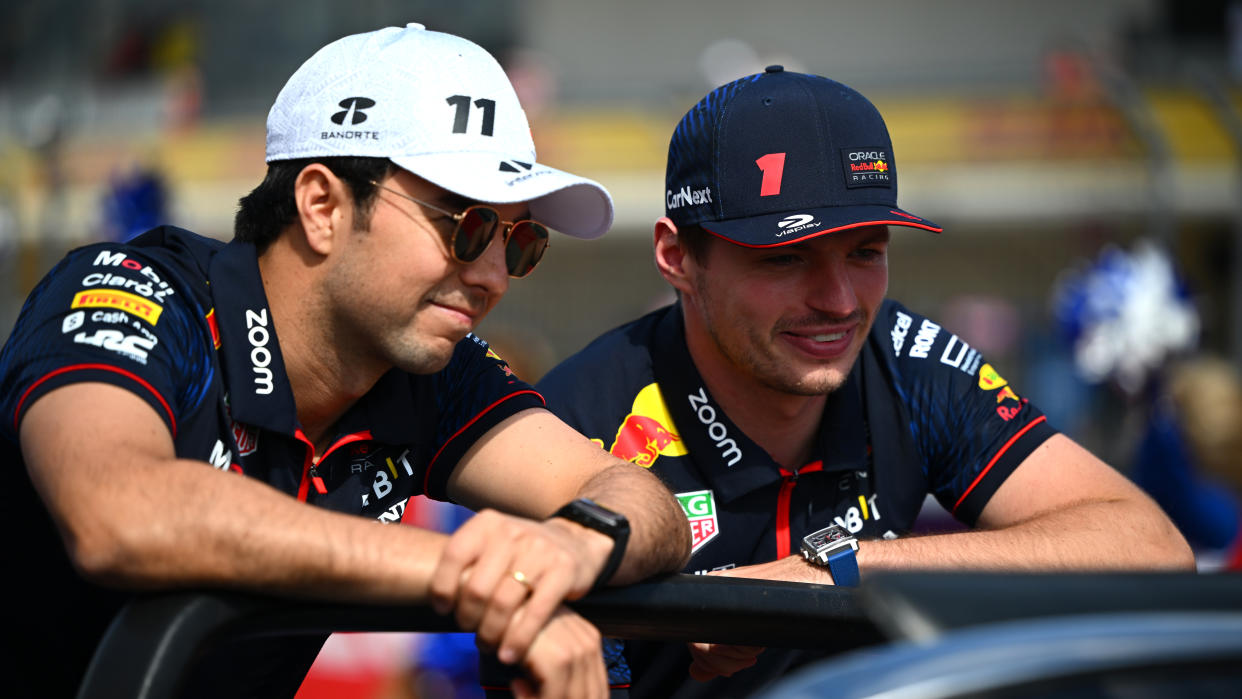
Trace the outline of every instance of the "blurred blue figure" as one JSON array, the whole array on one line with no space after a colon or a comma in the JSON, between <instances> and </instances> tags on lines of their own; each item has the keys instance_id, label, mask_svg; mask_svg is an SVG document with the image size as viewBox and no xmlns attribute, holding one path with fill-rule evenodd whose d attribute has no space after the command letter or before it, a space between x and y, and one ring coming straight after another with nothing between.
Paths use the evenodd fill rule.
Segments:
<instances>
[{"instance_id":1,"label":"blurred blue figure","mask_svg":"<svg viewBox=\"0 0 1242 699\"><path fill-rule=\"evenodd\" d=\"M1094 384L1110 381L1131 397L1142 394L1169 359L1190 352L1197 346L1200 320L1186 284L1176 273L1167 253L1155 243L1141 239L1131 252L1109 246L1085 269L1066 273L1053 291L1053 310L1057 325L1073 351L1075 365L1084 379Z\"/></svg>"},{"instance_id":2,"label":"blurred blue figure","mask_svg":"<svg viewBox=\"0 0 1242 699\"><path fill-rule=\"evenodd\" d=\"M1146 430L1137 449L1130 474L1135 483L1149 492L1178 526L1191 545L1196 549L1225 550L1236 540L1239 529L1239 504L1230 492L1218 484L1204 479L1194 452L1171 402L1157 399L1152 406Z\"/></svg>"},{"instance_id":3,"label":"blurred blue figure","mask_svg":"<svg viewBox=\"0 0 1242 699\"><path fill-rule=\"evenodd\" d=\"M163 177L153 169L139 167L128 173L115 175L111 180L102 202L102 238L108 241L123 242L154 227L168 222L168 193Z\"/></svg>"},{"instance_id":4,"label":"blurred blue figure","mask_svg":"<svg viewBox=\"0 0 1242 699\"><path fill-rule=\"evenodd\" d=\"M1198 349L1200 319L1186 283L1179 277L1167 252L1149 241L1139 241L1131 251L1110 247L1086 268L1067 273L1053 291L1053 309L1059 330L1072 349L1076 371L1092 384L1110 384L1122 390L1142 417L1142 431L1132 454L1128 476L1159 503L1197 552L1225 550L1237 540L1239 529L1239 502L1235 493L1204 476L1203 454L1188 437L1189 418L1186 400L1175 401L1168 388L1178 360L1192 355Z\"/></svg>"}]
</instances>

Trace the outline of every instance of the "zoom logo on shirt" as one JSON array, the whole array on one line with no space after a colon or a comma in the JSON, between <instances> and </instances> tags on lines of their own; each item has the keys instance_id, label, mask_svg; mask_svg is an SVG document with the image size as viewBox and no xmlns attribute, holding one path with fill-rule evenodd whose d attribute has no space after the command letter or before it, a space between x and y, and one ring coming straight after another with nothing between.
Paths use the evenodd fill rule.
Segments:
<instances>
[{"instance_id":1,"label":"zoom logo on shirt","mask_svg":"<svg viewBox=\"0 0 1242 699\"><path fill-rule=\"evenodd\" d=\"M721 458L727 460L727 466L732 466L742 459L742 453L735 440L728 436L728 431L724 424L716 420L716 409L710 403L704 389L701 386L697 394L689 394L687 397L694 412L699 421L706 427L709 438L715 441L715 445L721 450Z\"/></svg>"},{"instance_id":2,"label":"zoom logo on shirt","mask_svg":"<svg viewBox=\"0 0 1242 699\"><path fill-rule=\"evenodd\" d=\"M267 308L257 313L252 310L246 309L247 338L252 346L250 357L254 374L255 392L259 395L268 395L274 391L273 374L269 366L272 358L271 353L267 348L270 337L267 327L268 323Z\"/></svg>"}]
</instances>

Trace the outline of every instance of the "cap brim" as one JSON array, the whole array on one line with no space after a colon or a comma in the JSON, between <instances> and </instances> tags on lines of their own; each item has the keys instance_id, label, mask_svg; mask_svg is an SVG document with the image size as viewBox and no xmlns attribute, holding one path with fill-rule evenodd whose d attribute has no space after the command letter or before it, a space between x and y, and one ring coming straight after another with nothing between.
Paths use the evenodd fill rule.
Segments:
<instances>
[{"instance_id":1,"label":"cap brim","mask_svg":"<svg viewBox=\"0 0 1242 699\"><path fill-rule=\"evenodd\" d=\"M458 152L408 156L388 156L395 164L445 189L467 198L487 203L501 204L530 202L530 214L532 218L559 232L582 239L593 239L604 235L612 225L614 213L612 200L606 189L597 182L537 163L514 160L495 154Z\"/></svg>"},{"instance_id":2,"label":"cap brim","mask_svg":"<svg viewBox=\"0 0 1242 699\"><path fill-rule=\"evenodd\" d=\"M699 224L704 230L746 247L774 247L792 244L819 236L857 227L883 225L910 227L940 233L943 229L931 221L914 215L899 208L882 205L861 205L855 206L799 210L721 221L706 221Z\"/></svg>"}]
</instances>

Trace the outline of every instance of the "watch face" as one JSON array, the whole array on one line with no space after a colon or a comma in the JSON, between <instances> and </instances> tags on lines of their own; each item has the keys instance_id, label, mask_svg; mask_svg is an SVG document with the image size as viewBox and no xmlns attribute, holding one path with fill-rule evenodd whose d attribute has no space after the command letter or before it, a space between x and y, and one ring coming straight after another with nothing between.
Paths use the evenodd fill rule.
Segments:
<instances>
[{"instance_id":1,"label":"watch face","mask_svg":"<svg viewBox=\"0 0 1242 699\"><path fill-rule=\"evenodd\" d=\"M843 539L852 538L848 531L838 525L834 525L818 531L808 536L807 539L808 544L817 549Z\"/></svg>"}]
</instances>

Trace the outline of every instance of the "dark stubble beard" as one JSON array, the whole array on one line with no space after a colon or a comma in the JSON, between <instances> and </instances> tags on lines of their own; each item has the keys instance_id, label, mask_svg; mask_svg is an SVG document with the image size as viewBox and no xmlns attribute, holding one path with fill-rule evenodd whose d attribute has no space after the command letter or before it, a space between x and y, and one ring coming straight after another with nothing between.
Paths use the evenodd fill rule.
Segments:
<instances>
[{"instance_id":1,"label":"dark stubble beard","mask_svg":"<svg viewBox=\"0 0 1242 699\"><path fill-rule=\"evenodd\" d=\"M816 376L811 379L788 370L788 363L774 353L762 351L772 347L772 339L759 329L751 327L742 327L745 341L737 342L735 334L731 336L721 331L725 324L734 322L728 317L717 317L711 294L701 278L695 282L696 292L699 297L706 331L719 352L743 375L747 375L767 388L777 392L806 397L826 395L840 388L848 376L848 370L838 376ZM806 319L812 322L822 319ZM860 323L859 328L866 327Z\"/></svg>"}]
</instances>

